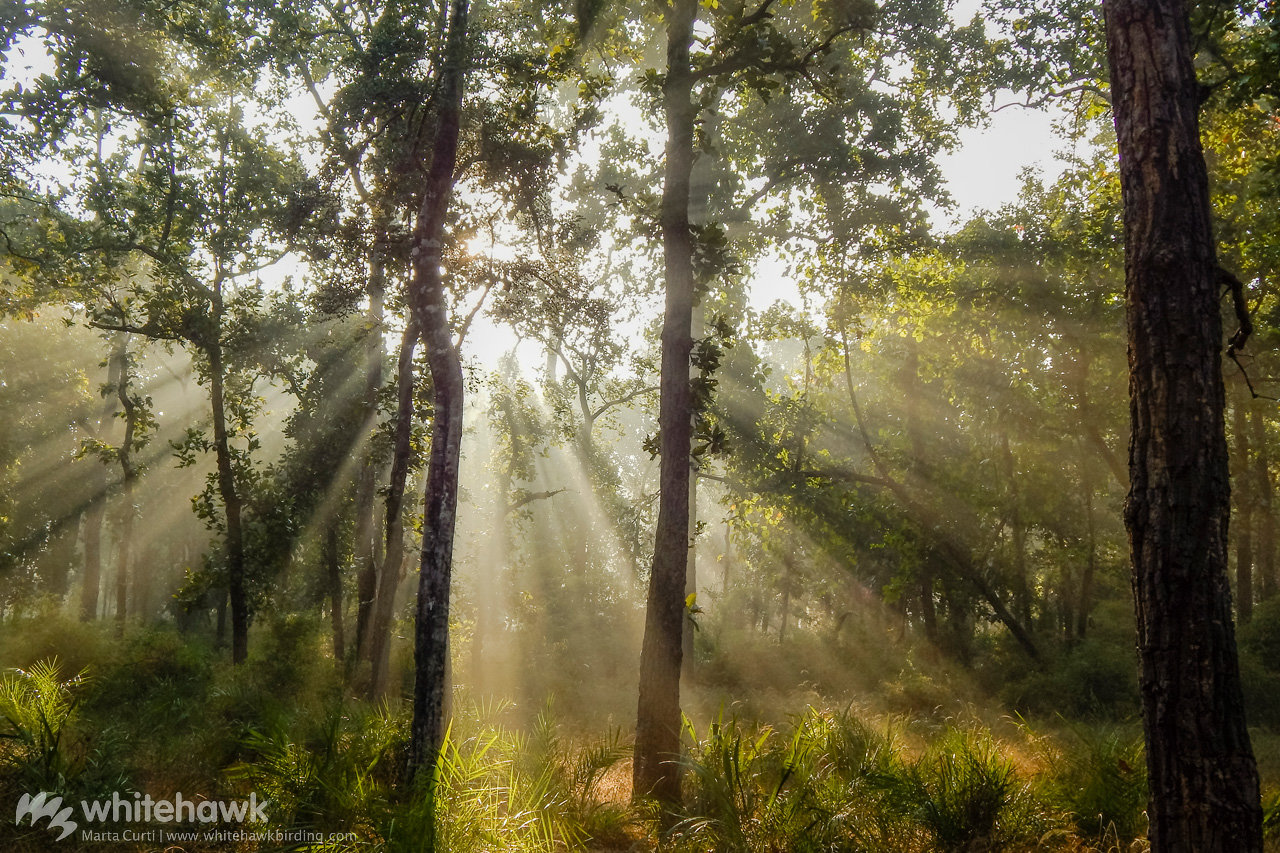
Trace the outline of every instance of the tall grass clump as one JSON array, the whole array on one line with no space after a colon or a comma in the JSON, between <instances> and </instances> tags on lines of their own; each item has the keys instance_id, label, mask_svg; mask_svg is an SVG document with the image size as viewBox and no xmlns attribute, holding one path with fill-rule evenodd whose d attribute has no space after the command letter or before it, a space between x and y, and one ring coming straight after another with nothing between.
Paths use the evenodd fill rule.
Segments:
<instances>
[{"instance_id":1,"label":"tall grass clump","mask_svg":"<svg viewBox=\"0 0 1280 853\"><path fill-rule=\"evenodd\" d=\"M1004 757L992 735L985 730L950 727L894 782L894 798L899 809L929 836L928 849L939 851L994 851L1026 848L1049 827L1042 805L1010 761Z\"/></svg>"},{"instance_id":2,"label":"tall grass clump","mask_svg":"<svg viewBox=\"0 0 1280 853\"><path fill-rule=\"evenodd\" d=\"M531 766L527 759L530 737L501 725L496 719L505 706L499 704L486 707L470 706L450 726L432 772L419 774L412 799L389 812L382 830L388 849L395 851L435 850L439 853L486 853L490 851L553 851L581 847L581 832L565 817L567 799L549 766ZM424 847L424 839L431 837L432 847Z\"/></svg>"},{"instance_id":3,"label":"tall grass clump","mask_svg":"<svg viewBox=\"0 0 1280 853\"><path fill-rule=\"evenodd\" d=\"M400 756L408 735L404 719L385 707L374 709L360 703L333 701L317 716L264 730L253 730L244 738L249 757L229 770L230 779L270 800L270 818L274 826L285 829L311 829L329 834L348 833L367 842L376 837L376 827L386 814L388 793L397 781Z\"/></svg>"},{"instance_id":4,"label":"tall grass clump","mask_svg":"<svg viewBox=\"0 0 1280 853\"><path fill-rule=\"evenodd\" d=\"M1047 810L987 730L949 727L914 758L897 738L892 724L878 732L850 712L835 714L810 710L785 731L746 726L735 720L717 720L701 740L694 739L686 763L685 812L671 834L677 849L705 851L958 851L1034 850L1050 824Z\"/></svg>"},{"instance_id":5,"label":"tall grass clump","mask_svg":"<svg viewBox=\"0 0 1280 853\"><path fill-rule=\"evenodd\" d=\"M1143 739L1141 733L1117 726L1104 726L1094 729L1073 727L1066 743L1049 745L1048 763L1051 769L1047 781L1047 793L1066 813L1074 831L1080 838L1094 843L1108 840L1117 845L1125 845L1144 835L1147 829L1145 812L1148 793Z\"/></svg>"},{"instance_id":6,"label":"tall grass clump","mask_svg":"<svg viewBox=\"0 0 1280 853\"><path fill-rule=\"evenodd\" d=\"M115 731L99 731L92 740L78 735L74 729L78 714L78 692L87 679L85 671L64 680L56 658L35 663L25 669L11 669L0 676L0 718L4 722L0 734L0 791L15 800L23 793L47 792L68 795L94 796L114 790L128 790L128 782L116 754Z\"/></svg>"},{"instance_id":7,"label":"tall grass clump","mask_svg":"<svg viewBox=\"0 0 1280 853\"><path fill-rule=\"evenodd\" d=\"M702 740L695 738L686 762L686 802L684 815L673 831L677 846L692 850L741 851L774 850L803 851L893 849L910 831L903 819L889 807L890 780L901 770L891 735L876 732L849 713L831 715L811 710L802 716L786 731L746 726L735 719L717 719Z\"/></svg>"}]
</instances>

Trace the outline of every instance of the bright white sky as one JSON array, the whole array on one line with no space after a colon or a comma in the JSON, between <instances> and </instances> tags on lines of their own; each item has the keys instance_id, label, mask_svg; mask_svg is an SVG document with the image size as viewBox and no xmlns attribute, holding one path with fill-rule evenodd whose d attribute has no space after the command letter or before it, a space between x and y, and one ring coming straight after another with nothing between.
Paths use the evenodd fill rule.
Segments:
<instances>
[{"instance_id":1,"label":"bright white sky","mask_svg":"<svg viewBox=\"0 0 1280 853\"><path fill-rule=\"evenodd\" d=\"M979 209L994 210L1004 204L1015 200L1019 189L1021 172L1028 167L1038 169L1048 182L1062 172L1062 163L1053 154L1062 142L1054 136L1052 124L1056 114L1048 110L1011 106L994 113L987 128L969 128L960 133L961 147L939 158L939 162L957 206L952 216L940 215L934 220L940 226L959 223ZM997 105L1011 102L1014 98L1010 95L1004 100L999 100Z\"/></svg>"}]
</instances>

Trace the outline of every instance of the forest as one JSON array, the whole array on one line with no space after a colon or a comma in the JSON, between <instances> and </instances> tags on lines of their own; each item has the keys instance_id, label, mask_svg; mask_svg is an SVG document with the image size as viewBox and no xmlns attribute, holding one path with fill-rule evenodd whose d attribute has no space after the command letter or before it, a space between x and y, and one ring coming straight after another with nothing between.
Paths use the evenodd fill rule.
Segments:
<instances>
[{"instance_id":1,"label":"forest","mask_svg":"<svg viewBox=\"0 0 1280 853\"><path fill-rule=\"evenodd\" d=\"M656 0L296 0L5 0L0 18L0 848L17 851L955 851L1280 851L1280 271L1280 8L1265 0ZM1023 170L1016 193L990 209L957 205L945 158L1008 110L1053 116L1042 167Z\"/></svg>"}]
</instances>

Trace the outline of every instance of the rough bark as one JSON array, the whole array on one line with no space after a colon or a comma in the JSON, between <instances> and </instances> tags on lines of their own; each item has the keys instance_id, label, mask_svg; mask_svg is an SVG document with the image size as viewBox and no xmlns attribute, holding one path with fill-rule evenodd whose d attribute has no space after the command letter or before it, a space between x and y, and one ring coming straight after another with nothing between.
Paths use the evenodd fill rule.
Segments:
<instances>
[{"instance_id":1,"label":"rough bark","mask_svg":"<svg viewBox=\"0 0 1280 853\"><path fill-rule=\"evenodd\" d=\"M1193 66L1186 4L1176 0L1108 0L1103 4L1119 151L1126 248L1126 300L1130 377L1130 489L1125 509L1135 592L1150 799L1150 838L1153 851L1260 851L1262 847L1258 776L1245 723L1227 575L1227 538L1230 498L1221 365L1222 325L1206 172L1198 129L1199 90Z\"/></svg>"},{"instance_id":2,"label":"rough bark","mask_svg":"<svg viewBox=\"0 0 1280 853\"><path fill-rule=\"evenodd\" d=\"M673 0L664 10L667 35L667 74L662 93L668 133L661 216L666 294L661 349L659 423L661 456L659 509L641 658L637 725L633 769L633 795L638 798L651 797L668 804L679 803L680 680L686 563L688 555L690 454L692 431L692 391L689 376L694 288L689 210L695 112L690 54L698 0Z\"/></svg>"},{"instance_id":3,"label":"rough bark","mask_svg":"<svg viewBox=\"0 0 1280 853\"><path fill-rule=\"evenodd\" d=\"M468 0L454 0L438 97L439 109L433 152L413 240L413 274L409 290L410 304L424 344L433 384L433 426L424 501L424 532L416 616L414 708L408 766L410 780L418 769L433 765L443 739L447 678L449 601L463 421L464 386L459 355L453 342L441 270L444 226L453 187L465 71Z\"/></svg>"}]
</instances>

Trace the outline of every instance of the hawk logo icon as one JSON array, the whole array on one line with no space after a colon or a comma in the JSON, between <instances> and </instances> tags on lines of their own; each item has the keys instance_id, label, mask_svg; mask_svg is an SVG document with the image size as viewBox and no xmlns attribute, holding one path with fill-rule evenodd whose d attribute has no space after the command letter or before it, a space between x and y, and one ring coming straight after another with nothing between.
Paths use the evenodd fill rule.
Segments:
<instances>
[{"instance_id":1,"label":"hawk logo icon","mask_svg":"<svg viewBox=\"0 0 1280 853\"><path fill-rule=\"evenodd\" d=\"M77 828L77 823L69 819L73 813L71 807L62 807L62 798L58 796L50 797L45 791L33 796L28 793L21 796L16 809L15 824L20 824L24 817L30 816L31 825L35 826L39 818L49 818L49 830L58 829L62 832L56 840L63 840Z\"/></svg>"}]
</instances>

